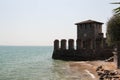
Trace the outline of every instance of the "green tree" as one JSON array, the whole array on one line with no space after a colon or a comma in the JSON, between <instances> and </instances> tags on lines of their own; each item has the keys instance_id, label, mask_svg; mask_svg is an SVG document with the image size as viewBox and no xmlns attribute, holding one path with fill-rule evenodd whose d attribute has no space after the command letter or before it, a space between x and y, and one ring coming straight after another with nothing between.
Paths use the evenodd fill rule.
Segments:
<instances>
[{"instance_id":1,"label":"green tree","mask_svg":"<svg viewBox=\"0 0 120 80\"><path fill-rule=\"evenodd\" d=\"M114 9L113 10L115 14L119 14L120 16L120 7L118 7ZM113 2L115 3L111 3L114 4L120 4L120 2Z\"/></svg>"},{"instance_id":2,"label":"green tree","mask_svg":"<svg viewBox=\"0 0 120 80\"><path fill-rule=\"evenodd\" d=\"M116 14L114 15L113 15L107 23L107 41L109 45L120 45L120 15Z\"/></svg>"}]
</instances>

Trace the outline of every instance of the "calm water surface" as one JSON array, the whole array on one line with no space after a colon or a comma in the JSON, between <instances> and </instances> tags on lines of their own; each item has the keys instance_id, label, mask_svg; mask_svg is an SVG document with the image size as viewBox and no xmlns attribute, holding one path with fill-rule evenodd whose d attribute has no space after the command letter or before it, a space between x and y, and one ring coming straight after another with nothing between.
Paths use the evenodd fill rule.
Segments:
<instances>
[{"instance_id":1,"label":"calm water surface","mask_svg":"<svg viewBox=\"0 0 120 80\"><path fill-rule=\"evenodd\" d=\"M65 75L64 67L65 62L64 61L60 61L52 60L51 57L52 55L53 47L47 46L27 47L29 46L0 46L0 80L67 80L67 77Z\"/></svg>"}]
</instances>

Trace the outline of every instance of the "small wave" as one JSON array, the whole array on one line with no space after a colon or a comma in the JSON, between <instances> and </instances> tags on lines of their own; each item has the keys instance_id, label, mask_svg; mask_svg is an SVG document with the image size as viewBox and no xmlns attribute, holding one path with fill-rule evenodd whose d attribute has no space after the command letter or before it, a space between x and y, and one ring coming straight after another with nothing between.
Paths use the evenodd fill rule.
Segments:
<instances>
[{"instance_id":1,"label":"small wave","mask_svg":"<svg viewBox=\"0 0 120 80\"><path fill-rule=\"evenodd\" d=\"M86 72L93 78L95 78L95 76L87 70L84 71Z\"/></svg>"}]
</instances>

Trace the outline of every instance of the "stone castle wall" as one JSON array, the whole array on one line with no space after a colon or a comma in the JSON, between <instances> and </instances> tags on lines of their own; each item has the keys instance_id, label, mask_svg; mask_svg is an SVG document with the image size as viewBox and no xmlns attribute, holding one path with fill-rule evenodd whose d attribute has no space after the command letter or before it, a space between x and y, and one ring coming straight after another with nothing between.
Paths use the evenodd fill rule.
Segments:
<instances>
[{"instance_id":1,"label":"stone castle wall","mask_svg":"<svg viewBox=\"0 0 120 80\"><path fill-rule=\"evenodd\" d=\"M107 59L112 56L113 56L112 49L105 49L101 47L102 48L94 49L90 48L92 49L89 48L89 49L82 48L81 43L81 42L78 38L76 41L76 49L74 45L75 41L73 39L69 39L68 41L65 39L60 40L62 41L56 40L54 42L54 49L52 57L54 59L65 60L80 61L86 61L91 60L89 61L96 60L103 60ZM68 42L68 46L67 44Z\"/></svg>"},{"instance_id":2,"label":"stone castle wall","mask_svg":"<svg viewBox=\"0 0 120 80\"><path fill-rule=\"evenodd\" d=\"M62 39L61 41L57 40L54 41L54 48L52 57L53 59L70 60L78 60L82 61L89 60L104 60L112 56L113 56L113 52L112 54L113 49L107 46L106 41L106 40L103 35L102 30L102 25L103 23L91 20L89 20L81 22L74 24L77 25L77 39L76 41L73 39L65 40L67 39ZM76 43L76 47L74 44Z\"/></svg>"}]
</instances>

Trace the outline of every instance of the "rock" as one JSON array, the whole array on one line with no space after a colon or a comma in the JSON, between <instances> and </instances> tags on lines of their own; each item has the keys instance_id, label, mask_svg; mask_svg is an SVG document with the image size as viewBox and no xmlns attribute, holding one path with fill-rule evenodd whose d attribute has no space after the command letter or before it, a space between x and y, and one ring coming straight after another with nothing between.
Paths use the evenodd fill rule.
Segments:
<instances>
[{"instance_id":1,"label":"rock","mask_svg":"<svg viewBox=\"0 0 120 80\"><path fill-rule=\"evenodd\" d=\"M120 75L118 71L116 70L106 70L102 68L104 67L100 66L98 67L97 67L96 71L99 77L99 80L120 80Z\"/></svg>"}]
</instances>

